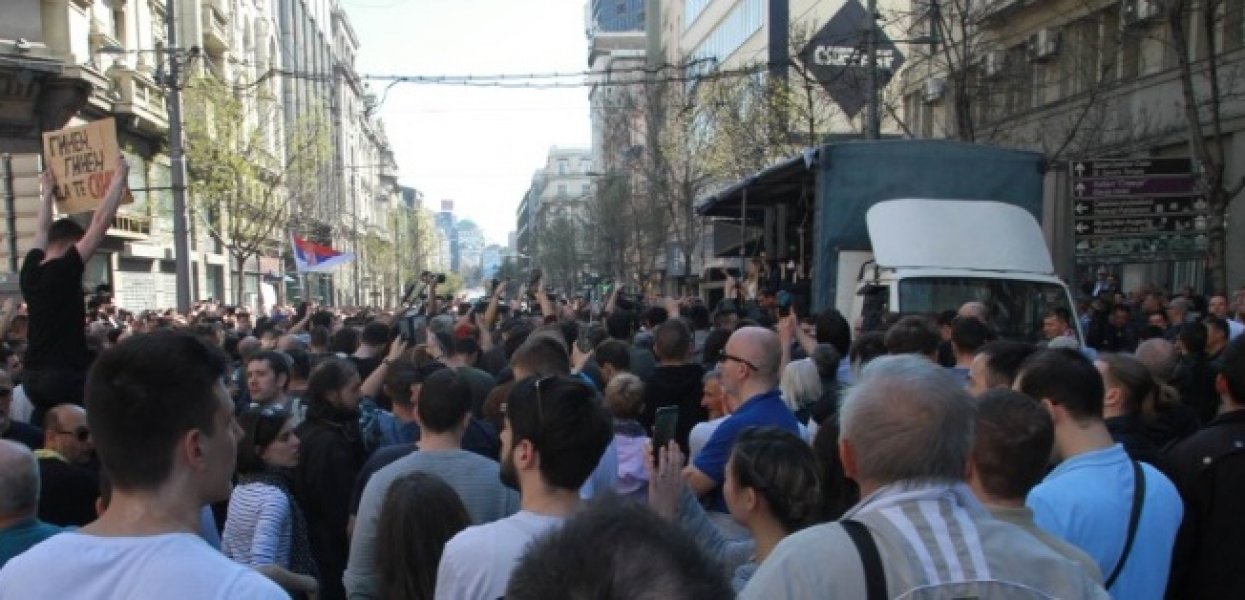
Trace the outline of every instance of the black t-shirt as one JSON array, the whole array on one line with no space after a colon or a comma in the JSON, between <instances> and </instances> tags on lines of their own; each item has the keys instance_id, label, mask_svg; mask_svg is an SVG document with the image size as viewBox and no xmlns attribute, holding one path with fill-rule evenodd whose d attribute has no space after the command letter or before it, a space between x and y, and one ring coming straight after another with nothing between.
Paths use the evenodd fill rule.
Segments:
<instances>
[{"instance_id":1,"label":"black t-shirt","mask_svg":"<svg viewBox=\"0 0 1245 600\"><path fill-rule=\"evenodd\" d=\"M82 291L82 278L85 265L75 246L71 246L64 256L41 264L46 255L42 249L32 249L25 257L20 276L21 291L28 306L29 320L28 345L24 361L27 369L38 370L49 368L85 369L89 365L85 336L85 310Z\"/></svg>"},{"instance_id":2,"label":"black t-shirt","mask_svg":"<svg viewBox=\"0 0 1245 600\"><path fill-rule=\"evenodd\" d=\"M366 380L381 363L382 359L379 357L371 357L363 358L355 356L350 356L349 359L355 366L358 372L361 381Z\"/></svg>"},{"instance_id":3,"label":"black t-shirt","mask_svg":"<svg viewBox=\"0 0 1245 600\"><path fill-rule=\"evenodd\" d=\"M61 526L83 526L95 520L95 501L99 495L99 484L97 476L89 469L71 464L54 457L39 458L41 489L38 516L42 521Z\"/></svg>"},{"instance_id":4,"label":"black t-shirt","mask_svg":"<svg viewBox=\"0 0 1245 600\"><path fill-rule=\"evenodd\" d=\"M38 428L23 422L11 420L5 430L0 433L0 439L4 439L21 443L25 445L33 451L42 448L44 436L42 430Z\"/></svg>"}]
</instances>

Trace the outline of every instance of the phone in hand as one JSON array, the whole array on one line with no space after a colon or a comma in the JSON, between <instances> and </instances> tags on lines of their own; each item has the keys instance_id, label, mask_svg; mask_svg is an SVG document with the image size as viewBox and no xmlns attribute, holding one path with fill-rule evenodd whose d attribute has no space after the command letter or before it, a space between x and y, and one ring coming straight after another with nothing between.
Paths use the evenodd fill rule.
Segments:
<instances>
[{"instance_id":1,"label":"phone in hand","mask_svg":"<svg viewBox=\"0 0 1245 600\"><path fill-rule=\"evenodd\" d=\"M678 421L678 405L662 406L657 409L654 421L652 441L652 449L655 458L659 456L660 449L665 448L675 435Z\"/></svg>"}]
</instances>

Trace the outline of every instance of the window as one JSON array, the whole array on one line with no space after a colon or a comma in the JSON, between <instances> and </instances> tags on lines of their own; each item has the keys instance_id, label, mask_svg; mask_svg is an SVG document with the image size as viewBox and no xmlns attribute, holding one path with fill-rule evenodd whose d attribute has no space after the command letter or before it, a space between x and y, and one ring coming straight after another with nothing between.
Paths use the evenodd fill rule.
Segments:
<instances>
[{"instance_id":1,"label":"window","mask_svg":"<svg viewBox=\"0 0 1245 600\"><path fill-rule=\"evenodd\" d=\"M557 166L557 171L558 175L567 175L569 168L569 161L566 159L558 159Z\"/></svg>"},{"instance_id":2,"label":"window","mask_svg":"<svg viewBox=\"0 0 1245 600\"><path fill-rule=\"evenodd\" d=\"M558 184L557 191L557 196L560 198L565 198L567 195L567 184Z\"/></svg>"},{"instance_id":3,"label":"window","mask_svg":"<svg viewBox=\"0 0 1245 600\"><path fill-rule=\"evenodd\" d=\"M711 4L712 0L684 0L683 28L685 32L698 18L701 13Z\"/></svg>"},{"instance_id":4,"label":"window","mask_svg":"<svg viewBox=\"0 0 1245 600\"><path fill-rule=\"evenodd\" d=\"M690 55L691 62L705 61L689 68L693 77L710 71L732 54L752 36L760 30L763 24L765 3L763 0L741 0Z\"/></svg>"},{"instance_id":5,"label":"window","mask_svg":"<svg viewBox=\"0 0 1245 600\"><path fill-rule=\"evenodd\" d=\"M1223 32L1219 37L1223 47L1218 51L1227 51L1239 48L1245 44L1245 3L1235 2L1223 3L1224 10L1223 25Z\"/></svg>"},{"instance_id":6,"label":"window","mask_svg":"<svg viewBox=\"0 0 1245 600\"><path fill-rule=\"evenodd\" d=\"M935 314L950 307L957 307L968 301L980 301L987 305L992 322L1001 338L1036 342L1041 339L1042 318L1047 311L1058 307L1069 308L1066 292L1057 284L1035 281L958 277L920 277L903 279L899 283L899 301L901 314Z\"/></svg>"}]
</instances>

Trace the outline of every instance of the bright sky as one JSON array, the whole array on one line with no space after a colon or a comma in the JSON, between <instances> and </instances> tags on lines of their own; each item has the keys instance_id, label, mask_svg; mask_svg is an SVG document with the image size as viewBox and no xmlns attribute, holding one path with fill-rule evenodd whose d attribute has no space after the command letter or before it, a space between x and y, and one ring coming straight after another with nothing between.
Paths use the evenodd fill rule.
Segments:
<instances>
[{"instance_id":1,"label":"bright sky","mask_svg":"<svg viewBox=\"0 0 1245 600\"><path fill-rule=\"evenodd\" d=\"M438 210L442 199L454 199L457 217L471 219L480 225L489 241L504 244L516 221L515 211L536 169L543 166L550 146L589 147L591 136L587 87L550 90L470 88L400 82L391 89L380 111L400 169L400 181L425 192L425 206ZM587 70L587 42L584 32L585 0L340 0L356 31L361 45L356 67L361 74L432 75L573 72ZM380 96L388 83L373 80L371 89Z\"/></svg>"}]
</instances>

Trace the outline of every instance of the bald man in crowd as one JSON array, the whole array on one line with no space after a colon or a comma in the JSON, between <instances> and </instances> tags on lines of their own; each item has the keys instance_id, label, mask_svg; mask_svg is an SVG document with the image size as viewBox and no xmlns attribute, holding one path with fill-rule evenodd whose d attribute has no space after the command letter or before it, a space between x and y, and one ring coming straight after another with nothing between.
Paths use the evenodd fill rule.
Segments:
<instances>
[{"instance_id":1,"label":"bald man in crowd","mask_svg":"<svg viewBox=\"0 0 1245 600\"><path fill-rule=\"evenodd\" d=\"M82 407L71 404L61 404L50 409L45 416L45 434L43 448L35 451L43 489L39 503L39 518L48 523L63 526L82 526L95 520L95 501L99 494L99 481L95 471L88 466L93 454L90 432L86 419L86 412Z\"/></svg>"},{"instance_id":2,"label":"bald man in crowd","mask_svg":"<svg viewBox=\"0 0 1245 600\"><path fill-rule=\"evenodd\" d=\"M777 426L799 435L798 421L782 399L779 389L781 346L777 333L761 327L743 327L732 334L718 358L721 384L727 396L730 416L720 424L692 464L685 468L684 475L689 485L698 497L709 497L710 509L726 513L726 508L721 491L725 476L725 469L735 438L743 429L754 426Z\"/></svg>"},{"instance_id":3,"label":"bald man in crowd","mask_svg":"<svg viewBox=\"0 0 1245 600\"><path fill-rule=\"evenodd\" d=\"M29 448L19 443L7 440L0 440L0 567L4 566L9 560L51 536L61 532L61 528L40 521L36 515L40 490L40 484L36 462Z\"/></svg>"}]
</instances>

